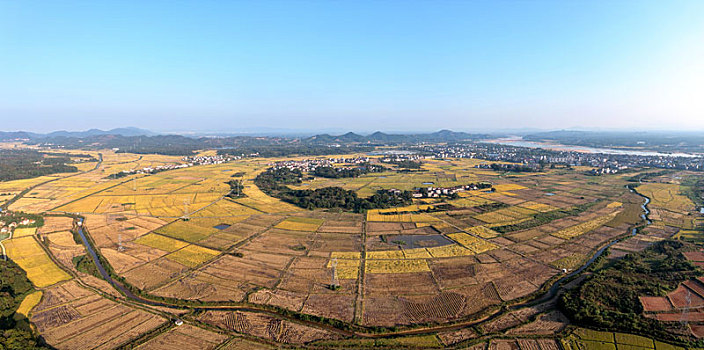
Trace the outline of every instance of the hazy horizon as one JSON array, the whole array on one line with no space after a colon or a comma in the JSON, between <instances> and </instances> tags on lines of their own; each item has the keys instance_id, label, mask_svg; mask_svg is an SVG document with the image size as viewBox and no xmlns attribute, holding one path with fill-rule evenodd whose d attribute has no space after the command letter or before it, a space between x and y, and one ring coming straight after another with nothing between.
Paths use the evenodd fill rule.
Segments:
<instances>
[{"instance_id":1,"label":"hazy horizon","mask_svg":"<svg viewBox=\"0 0 704 350\"><path fill-rule=\"evenodd\" d=\"M704 29L702 1L648 1L590 2L584 1L400 2L317 2L313 1L217 2L16 2L0 0L0 112L3 131L23 130L44 133L59 130L109 129L130 126L161 132L236 133L241 130L269 128L299 132L321 130L364 132L431 132L443 129L457 131L594 129L613 130L704 130Z\"/></svg>"}]
</instances>

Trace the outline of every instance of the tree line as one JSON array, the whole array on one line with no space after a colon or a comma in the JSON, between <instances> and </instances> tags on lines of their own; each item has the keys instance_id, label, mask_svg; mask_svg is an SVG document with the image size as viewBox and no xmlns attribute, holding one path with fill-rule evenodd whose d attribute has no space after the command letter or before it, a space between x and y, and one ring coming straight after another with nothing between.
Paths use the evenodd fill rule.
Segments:
<instances>
[{"instance_id":1,"label":"tree line","mask_svg":"<svg viewBox=\"0 0 704 350\"><path fill-rule=\"evenodd\" d=\"M42 339L36 337L32 332L29 321L26 317L15 312L24 298L34 291L33 286L27 278L26 274L17 264L10 260L4 261L0 260L0 349L16 350L25 349L50 349L44 343Z\"/></svg>"}]
</instances>

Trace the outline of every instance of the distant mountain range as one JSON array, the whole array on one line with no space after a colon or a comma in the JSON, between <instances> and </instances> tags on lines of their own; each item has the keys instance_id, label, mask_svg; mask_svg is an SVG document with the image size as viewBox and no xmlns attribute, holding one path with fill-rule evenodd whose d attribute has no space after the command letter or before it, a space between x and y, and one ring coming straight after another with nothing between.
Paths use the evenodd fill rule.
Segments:
<instances>
[{"instance_id":1,"label":"distant mountain range","mask_svg":"<svg viewBox=\"0 0 704 350\"><path fill-rule=\"evenodd\" d=\"M82 138L105 135L136 136L153 136L158 134L148 130L132 127L127 127L123 128L117 128L109 130L92 129L84 131L56 131L44 134L23 131L7 132L0 131L0 141L24 140L28 139L32 140L36 139L53 138L65 137Z\"/></svg>"},{"instance_id":2,"label":"distant mountain range","mask_svg":"<svg viewBox=\"0 0 704 350\"><path fill-rule=\"evenodd\" d=\"M316 135L302 140L304 142L314 144L347 143L364 143L383 144L396 143L419 142L453 142L486 138L490 135L483 134L471 134L463 132L456 132L448 130L442 130L434 133L412 134L388 134L378 131L366 136L350 132L342 135L334 136L327 134Z\"/></svg>"},{"instance_id":3,"label":"distant mountain range","mask_svg":"<svg viewBox=\"0 0 704 350\"><path fill-rule=\"evenodd\" d=\"M340 135L322 134L308 137L276 136L263 137L251 136L204 136L168 134L157 134L150 131L136 128L121 128L104 131L96 129L77 132L60 131L44 134L25 132L0 132L0 141L20 141L29 144L52 148L57 147L73 149L96 149L115 148L122 152L167 154L172 155L190 155L197 150L214 149L235 154L267 154L272 156L293 154L314 155L332 154L344 150L366 151L380 145L397 145L426 143L471 141L490 137L483 134L474 134L444 130L432 133L398 134L389 134L378 131L366 136L350 132Z\"/></svg>"},{"instance_id":4,"label":"distant mountain range","mask_svg":"<svg viewBox=\"0 0 704 350\"><path fill-rule=\"evenodd\" d=\"M488 137L486 135L472 134L447 130L443 130L432 133L398 134L389 134L378 131L366 136L350 132L340 135L321 134L309 137L298 137L290 136L284 138L299 139L302 143L313 144L356 143L379 144L414 142L454 142ZM156 136L160 134L147 130L134 127L126 127L108 130L92 129L84 131L57 131L45 134L22 131L12 132L0 132L0 141L25 140L54 140L71 138L78 139L94 138L99 140L103 136L113 135L126 137L149 136ZM245 138L249 136L210 136L210 138ZM200 138L195 135L169 135L176 137Z\"/></svg>"}]
</instances>

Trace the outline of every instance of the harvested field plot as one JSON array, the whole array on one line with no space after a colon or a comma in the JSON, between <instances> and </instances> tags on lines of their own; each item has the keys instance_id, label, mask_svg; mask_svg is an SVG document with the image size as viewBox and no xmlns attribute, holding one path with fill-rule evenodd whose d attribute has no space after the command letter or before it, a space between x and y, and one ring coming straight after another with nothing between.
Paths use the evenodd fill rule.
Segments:
<instances>
[{"instance_id":1,"label":"harvested field plot","mask_svg":"<svg viewBox=\"0 0 704 350\"><path fill-rule=\"evenodd\" d=\"M175 277L188 270L188 267L168 259L159 259L150 263L141 265L126 272L123 275L129 283L139 288L149 290Z\"/></svg>"},{"instance_id":2,"label":"harvested field plot","mask_svg":"<svg viewBox=\"0 0 704 350\"><path fill-rule=\"evenodd\" d=\"M198 318L201 321L226 330L229 330L282 343L302 344L317 340L328 340L339 339L339 337L329 332L313 328L259 314L248 312L212 311L208 311Z\"/></svg>"},{"instance_id":3,"label":"harvested field plot","mask_svg":"<svg viewBox=\"0 0 704 350\"><path fill-rule=\"evenodd\" d=\"M158 350L171 350L202 349L207 350L214 349L220 344L224 342L228 337L224 335L189 325L184 325L172 329L158 336L139 347L139 349Z\"/></svg>"},{"instance_id":4,"label":"harvested field plot","mask_svg":"<svg viewBox=\"0 0 704 350\"><path fill-rule=\"evenodd\" d=\"M63 217L46 216L44 219L44 225L38 229L38 233L48 233L60 231L67 231L72 229L73 223L73 218L67 217Z\"/></svg>"}]
</instances>

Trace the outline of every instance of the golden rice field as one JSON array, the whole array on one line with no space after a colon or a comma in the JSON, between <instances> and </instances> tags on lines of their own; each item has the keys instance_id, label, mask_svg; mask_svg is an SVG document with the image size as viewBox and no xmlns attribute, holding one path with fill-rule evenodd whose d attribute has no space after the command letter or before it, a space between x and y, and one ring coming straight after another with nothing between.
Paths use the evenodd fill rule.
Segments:
<instances>
[{"instance_id":1,"label":"golden rice field","mask_svg":"<svg viewBox=\"0 0 704 350\"><path fill-rule=\"evenodd\" d=\"M405 222L426 223L430 223L439 222L440 220L430 215L424 213L418 214L382 214L375 210L369 210L367 213L367 221L382 222Z\"/></svg>"},{"instance_id":2,"label":"golden rice field","mask_svg":"<svg viewBox=\"0 0 704 350\"><path fill-rule=\"evenodd\" d=\"M637 187L637 191L651 199L651 203L650 205L672 211L687 212L694 210L694 203L687 197L681 194L680 184L656 183L646 183Z\"/></svg>"},{"instance_id":3,"label":"golden rice field","mask_svg":"<svg viewBox=\"0 0 704 350\"><path fill-rule=\"evenodd\" d=\"M404 249L402 250L404 258L407 259L419 259L432 258L432 257L428 251L424 248L416 248L412 249Z\"/></svg>"},{"instance_id":4,"label":"golden rice field","mask_svg":"<svg viewBox=\"0 0 704 350\"><path fill-rule=\"evenodd\" d=\"M295 217L289 217L275 226L276 228L288 230L314 232L323 224L324 220L315 218Z\"/></svg>"},{"instance_id":5,"label":"golden rice field","mask_svg":"<svg viewBox=\"0 0 704 350\"><path fill-rule=\"evenodd\" d=\"M333 259L333 258L338 259L349 259L354 260L354 259L358 260L362 257L360 252L331 252L330 258Z\"/></svg>"},{"instance_id":6,"label":"golden rice field","mask_svg":"<svg viewBox=\"0 0 704 350\"><path fill-rule=\"evenodd\" d=\"M0 183L0 192L5 193L18 193L26 189L41 183L59 178L58 176L43 176L29 179L23 179L1 182Z\"/></svg>"},{"instance_id":7,"label":"golden rice field","mask_svg":"<svg viewBox=\"0 0 704 350\"><path fill-rule=\"evenodd\" d=\"M231 200L224 198L211 205L202 208L195 213L190 215L192 217L217 217L240 216L249 216L258 213L256 210L246 207Z\"/></svg>"},{"instance_id":8,"label":"golden rice field","mask_svg":"<svg viewBox=\"0 0 704 350\"><path fill-rule=\"evenodd\" d=\"M527 217L525 218L517 219L506 221L489 224L485 225L491 228L508 225L513 225L521 223L530 220L530 219L531 218Z\"/></svg>"},{"instance_id":9,"label":"golden rice field","mask_svg":"<svg viewBox=\"0 0 704 350\"><path fill-rule=\"evenodd\" d=\"M16 228L13 233L13 237L16 238L30 236L34 235L36 233L37 229L36 227L32 227L28 228Z\"/></svg>"},{"instance_id":10,"label":"golden rice field","mask_svg":"<svg viewBox=\"0 0 704 350\"><path fill-rule=\"evenodd\" d=\"M578 236L598 228L602 226L612 220L620 212L614 212L576 225L565 228L554 233L552 233L553 236L564 239L570 239Z\"/></svg>"},{"instance_id":11,"label":"golden rice field","mask_svg":"<svg viewBox=\"0 0 704 350\"><path fill-rule=\"evenodd\" d=\"M607 208L618 208L623 206L623 204L624 203L615 201L616 202L612 202L607 205Z\"/></svg>"},{"instance_id":12,"label":"golden rice field","mask_svg":"<svg viewBox=\"0 0 704 350\"><path fill-rule=\"evenodd\" d=\"M172 252L184 248L189 244L184 242L168 237L153 233L150 233L135 240L134 242L140 244L168 252Z\"/></svg>"},{"instance_id":13,"label":"golden rice field","mask_svg":"<svg viewBox=\"0 0 704 350\"><path fill-rule=\"evenodd\" d=\"M412 205L400 207L383 209L375 209L374 211L378 213L382 213L389 214L387 213L399 214L410 213L414 212L423 211L434 208L434 205L424 204L418 205Z\"/></svg>"},{"instance_id":14,"label":"golden rice field","mask_svg":"<svg viewBox=\"0 0 704 350\"><path fill-rule=\"evenodd\" d=\"M336 270L337 278L342 279L355 279L359 276L360 260L358 259L336 259ZM332 268L333 260L330 260L327 265L328 268Z\"/></svg>"},{"instance_id":15,"label":"golden rice field","mask_svg":"<svg viewBox=\"0 0 704 350\"><path fill-rule=\"evenodd\" d=\"M487 241L470 235L461 231L460 233L456 233L448 234L449 237L458 243L465 247L469 249L476 254L491 250L498 248L499 247L495 244Z\"/></svg>"},{"instance_id":16,"label":"golden rice field","mask_svg":"<svg viewBox=\"0 0 704 350\"><path fill-rule=\"evenodd\" d=\"M31 311L41 300L43 293L42 291L35 291L24 298L16 311L16 313L24 317L28 317Z\"/></svg>"},{"instance_id":17,"label":"golden rice field","mask_svg":"<svg viewBox=\"0 0 704 350\"><path fill-rule=\"evenodd\" d=\"M559 208L546 204L530 201L526 201L526 202L519 204L518 207L520 207L540 212L547 212L559 209Z\"/></svg>"},{"instance_id":18,"label":"golden rice field","mask_svg":"<svg viewBox=\"0 0 704 350\"><path fill-rule=\"evenodd\" d=\"M301 208L269 196L264 193L254 184L252 179L256 176L256 173L251 173L246 175L251 178L245 180L243 192L246 196L246 197L234 199L234 201L247 207L252 208L261 212L269 213L293 212L304 211Z\"/></svg>"},{"instance_id":19,"label":"golden rice field","mask_svg":"<svg viewBox=\"0 0 704 350\"><path fill-rule=\"evenodd\" d=\"M407 260L367 260L365 264L365 272L370 273L406 273L430 271L427 261L423 259Z\"/></svg>"},{"instance_id":20,"label":"golden rice field","mask_svg":"<svg viewBox=\"0 0 704 350\"><path fill-rule=\"evenodd\" d=\"M169 224L156 230L155 232L171 237L190 242L196 242L220 231L212 226L204 226L198 225L196 222L177 220Z\"/></svg>"},{"instance_id":21,"label":"golden rice field","mask_svg":"<svg viewBox=\"0 0 704 350\"><path fill-rule=\"evenodd\" d=\"M71 276L57 266L46 254L37 241L32 237L22 237L3 241L9 258L16 262L22 269L26 271L28 279L36 286L40 288L46 287L62 281L71 279Z\"/></svg>"},{"instance_id":22,"label":"golden rice field","mask_svg":"<svg viewBox=\"0 0 704 350\"><path fill-rule=\"evenodd\" d=\"M490 239L499 236L499 233L487 227L483 226L472 226L474 227L469 227L463 230L465 231L478 236L482 238Z\"/></svg>"},{"instance_id":23,"label":"golden rice field","mask_svg":"<svg viewBox=\"0 0 704 350\"><path fill-rule=\"evenodd\" d=\"M480 214L473 216L477 219L490 224L494 224L513 221L523 219L535 214L535 211L525 208L514 206L512 207L504 208L493 211Z\"/></svg>"},{"instance_id":24,"label":"golden rice field","mask_svg":"<svg viewBox=\"0 0 704 350\"><path fill-rule=\"evenodd\" d=\"M569 256L558 259L549 264L554 267L559 269L563 269L572 270L582 266L583 262L587 259L587 255L583 254L576 253Z\"/></svg>"},{"instance_id":25,"label":"golden rice field","mask_svg":"<svg viewBox=\"0 0 704 350\"><path fill-rule=\"evenodd\" d=\"M166 258L177 262L190 267L195 267L212 259L220 253L218 251L202 247L195 245L189 245L183 248L165 256Z\"/></svg>"},{"instance_id":26,"label":"golden rice field","mask_svg":"<svg viewBox=\"0 0 704 350\"><path fill-rule=\"evenodd\" d=\"M462 246L457 244L452 244L448 245L436 247L426 248L426 249L430 254L433 258L440 258L453 257L475 255L473 251Z\"/></svg>"},{"instance_id":27,"label":"golden rice field","mask_svg":"<svg viewBox=\"0 0 704 350\"><path fill-rule=\"evenodd\" d=\"M447 202L451 204L460 207L465 207L469 208L478 206L486 204L494 203L494 201L481 197L469 195L467 192L460 192L460 196L465 198L462 198L449 201Z\"/></svg>"},{"instance_id":28,"label":"golden rice field","mask_svg":"<svg viewBox=\"0 0 704 350\"><path fill-rule=\"evenodd\" d=\"M247 215L244 215L242 216L229 216L207 217L191 217L187 222L190 224L198 226L198 227L213 228L218 225L223 224L227 224L232 225L239 222L245 220L251 216Z\"/></svg>"}]
</instances>

